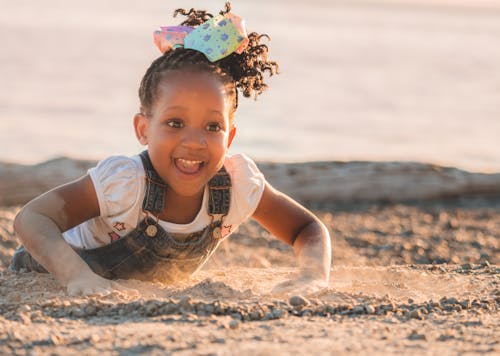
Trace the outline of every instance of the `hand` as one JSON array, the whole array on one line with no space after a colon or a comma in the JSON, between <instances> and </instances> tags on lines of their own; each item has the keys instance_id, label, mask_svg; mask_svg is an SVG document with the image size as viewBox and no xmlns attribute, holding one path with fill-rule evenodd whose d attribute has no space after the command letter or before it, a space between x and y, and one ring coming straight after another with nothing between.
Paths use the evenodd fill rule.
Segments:
<instances>
[{"instance_id":1,"label":"hand","mask_svg":"<svg viewBox=\"0 0 500 356\"><path fill-rule=\"evenodd\" d=\"M89 295L99 295L104 296L112 294L117 294L132 297L137 297L139 294L137 290L126 287L116 282L104 278L92 272L87 272L81 274L67 284L67 291L70 296L75 296L80 295L84 296Z\"/></svg>"}]
</instances>

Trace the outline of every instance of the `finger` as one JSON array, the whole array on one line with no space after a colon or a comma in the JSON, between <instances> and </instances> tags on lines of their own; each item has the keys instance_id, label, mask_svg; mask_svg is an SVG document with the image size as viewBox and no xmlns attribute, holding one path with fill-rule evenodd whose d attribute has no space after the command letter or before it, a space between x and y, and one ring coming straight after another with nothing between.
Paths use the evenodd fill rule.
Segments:
<instances>
[{"instance_id":1,"label":"finger","mask_svg":"<svg viewBox=\"0 0 500 356\"><path fill-rule=\"evenodd\" d=\"M112 291L107 288L103 287L94 287L92 288L87 289L89 290L83 291L87 294L85 295L93 295L102 297L110 295Z\"/></svg>"}]
</instances>

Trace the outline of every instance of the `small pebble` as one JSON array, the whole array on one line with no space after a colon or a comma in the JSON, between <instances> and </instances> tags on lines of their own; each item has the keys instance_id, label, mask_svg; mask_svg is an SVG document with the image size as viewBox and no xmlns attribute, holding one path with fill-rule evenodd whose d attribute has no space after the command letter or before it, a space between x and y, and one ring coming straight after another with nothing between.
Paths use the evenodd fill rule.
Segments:
<instances>
[{"instance_id":1,"label":"small pebble","mask_svg":"<svg viewBox=\"0 0 500 356\"><path fill-rule=\"evenodd\" d=\"M240 326L240 321L238 320L234 319L230 321L229 325L230 329L233 329L234 330L239 328Z\"/></svg>"},{"instance_id":2,"label":"small pebble","mask_svg":"<svg viewBox=\"0 0 500 356\"><path fill-rule=\"evenodd\" d=\"M413 330L408 337L409 340L427 340L427 338L425 334L420 334L415 330Z\"/></svg>"},{"instance_id":3,"label":"small pebble","mask_svg":"<svg viewBox=\"0 0 500 356\"><path fill-rule=\"evenodd\" d=\"M304 297L300 295L295 295L291 297L289 301L290 305L294 306L295 307L299 307L304 306L309 304L309 301Z\"/></svg>"},{"instance_id":4,"label":"small pebble","mask_svg":"<svg viewBox=\"0 0 500 356\"><path fill-rule=\"evenodd\" d=\"M305 309L301 311L300 316L304 317L308 317L313 315L313 310L309 308L308 308L306 309Z\"/></svg>"},{"instance_id":5,"label":"small pebble","mask_svg":"<svg viewBox=\"0 0 500 356\"><path fill-rule=\"evenodd\" d=\"M270 320L274 319L273 313L271 312L267 312L264 316L264 320Z\"/></svg>"},{"instance_id":6,"label":"small pebble","mask_svg":"<svg viewBox=\"0 0 500 356\"><path fill-rule=\"evenodd\" d=\"M412 311L411 309L409 316L411 317L409 318L419 319L421 318L421 314L419 309L414 309Z\"/></svg>"},{"instance_id":7,"label":"small pebble","mask_svg":"<svg viewBox=\"0 0 500 356\"><path fill-rule=\"evenodd\" d=\"M91 316L95 315L95 314L97 310L95 306L91 305L88 305L84 307L84 312L87 316ZM120 311L123 310L122 308Z\"/></svg>"},{"instance_id":8,"label":"small pebble","mask_svg":"<svg viewBox=\"0 0 500 356\"><path fill-rule=\"evenodd\" d=\"M257 310L255 310L249 313L249 315L250 319L253 320L260 320L262 317L263 316L261 312Z\"/></svg>"},{"instance_id":9,"label":"small pebble","mask_svg":"<svg viewBox=\"0 0 500 356\"><path fill-rule=\"evenodd\" d=\"M214 312L215 308L216 307L212 304L208 304L204 306L206 307L204 308L206 313L211 314Z\"/></svg>"},{"instance_id":10,"label":"small pebble","mask_svg":"<svg viewBox=\"0 0 500 356\"><path fill-rule=\"evenodd\" d=\"M368 304L369 305L365 305L365 307L364 307L367 314L374 314L376 310L375 309L373 306Z\"/></svg>"},{"instance_id":11,"label":"small pebble","mask_svg":"<svg viewBox=\"0 0 500 356\"><path fill-rule=\"evenodd\" d=\"M169 303L162 306L161 310L161 314L174 314L178 312L180 308L177 304L173 303Z\"/></svg>"},{"instance_id":12,"label":"small pebble","mask_svg":"<svg viewBox=\"0 0 500 356\"><path fill-rule=\"evenodd\" d=\"M233 319L238 320L242 320L242 315L239 313L232 313L231 316Z\"/></svg>"},{"instance_id":13,"label":"small pebble","mask_svg":"<svg viewBox=\"0 0 500 356\"><path fill-rule=\"evenodd\" d=\"M452 335L442 334L435 340L440 341L447 341L451 339L454 339L454 336Z\"/></svg>"},{"instance_id":14,"label":"small pebble","mask_svg":"<svg viewBox=\"0 0 500 356\"><path fill-rule=\"evenodd\" d=\"M75 317L80 318L84 316L85 316L85 314L83 310L79 307L74 307L70 310L70 314Z\"/></svg>"},{"instance_id":15,"label":"small pebble","mask_svg":"<svg viewBox=\"0 0 500 356\"><path fill-rule=\"evenodd\" d=\"M471 303L470 299L466 299L462 301L461 300L460 305L461 305L463 309L470 309L471 307Z\"/></svg>"},{"instance_id":16,"label":"small pebble","mask_svg":"<svg viewBox=\"0 0 500 356\"><path fill-rule=\"evenodd\" d=\"M190 296L183 296L179 301L178 303L179 307L188 308L192 307L191 298Z\"/></svg>"},{"instance_id":17,"label":"small pebble","mask_svg":"<svg viewBox=\"0 0 500 356\"><path fill-rule=\"evenodd\" d=\"M281 309L273 309L272 313L273 317L273 318L278 319L284 316L285 312Z\"/></svg>"},{"instance_id":18,"label":"small pebble","mask_svg":"<svg viewBox=\"0 0 500 356\"><path fill-rule=\"evenodd\" d=\"M23 305L20 307L19 307L18 311L22 313L23 312L27 312L31 311L31 307L29 305L25 304Z\"/></svg>"},{"instance_id":19,"label":"small pebble","mask_svg":"<svg viewBox=\"0 0 500 356\"><path fill-rule=\"evenodd\" d=\"M470 270L472 269L472 265L469 263L464 263L466 264L462 264L461 267L464 270Z\"/></svg>"},{"instance_id":20,"label":"small pebble","mask_svg":"<svg viewBox=\"0 0 500 356\"><path fill-rule=\"evenodd\" d=\"M396 309L396 305L393 303L389 303L391 304L383 305L382 304L382 308L387 311L394 311Z\"/></svg>"},{"instance_id":21,"label":"small pebble","mask_svg":"<svg viewBox=\"0 0 500 356\"><path fill-rule=\"evenodd\" d=\"M63 341L61 337L57 334L52 334L49 339L53 345L59 345L63 344Z\"/></svg>"},{"instance_id":22,"label":"small pebble","mask_svg":"<svg viewBox=\"0 0 500 356\"><path fill-rule=\"evenodd\" d=\"M153 316L157 310L158 309L158 305L157 304L153 302L150 302L145 305L145 311L146 315L151 316Z\"/></svg>"},{"instance_id":23,"label":"small pebble","mask_svg":"<svg viewBox=\"0 0 500 356\"><path fill-rule=\"evenodd\" d=\"M365 310L364 306L360 305L358 305L353 308L353 313L358 314L362 314L366 311Z\"/></svg>"}]
</instances>

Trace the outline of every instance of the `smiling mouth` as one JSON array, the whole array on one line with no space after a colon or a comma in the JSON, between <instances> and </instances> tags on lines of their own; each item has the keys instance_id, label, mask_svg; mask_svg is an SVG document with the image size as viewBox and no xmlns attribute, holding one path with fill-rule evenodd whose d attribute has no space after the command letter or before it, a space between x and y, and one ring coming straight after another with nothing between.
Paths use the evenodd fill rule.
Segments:
<instances>
[{"instance_id":1,"label":"smiling mouth","mask_svg":"<svg viewBox=\"0 0 500 356\"><path fill-rule=\"evenodd\" d=\"M179 158L175 158L174 161L176 167L180 172L184 174L193 175L199 172L204 165L205 163L204 161L196 160L190 160Z\"/></svg>"}]
</instances>

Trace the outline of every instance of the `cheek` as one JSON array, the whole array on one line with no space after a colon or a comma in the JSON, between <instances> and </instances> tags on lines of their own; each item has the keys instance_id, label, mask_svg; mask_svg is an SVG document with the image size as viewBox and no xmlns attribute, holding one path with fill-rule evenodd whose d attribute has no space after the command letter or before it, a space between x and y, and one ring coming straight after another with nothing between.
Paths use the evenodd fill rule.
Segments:
<instances>
[{"instance_id":1,"label":"cheek","mask_svg":"<svg viewBox=\"0 0 500 356\"><path fill-rule=\"evenodd\" d=\"M167 128L163 126L159 126L151 129L151 137L159 144L165 144L171 141L174 136L173 135L172 131Z\"/></svg>"},{"instance_id":2,"label":"cheek","mask_svg":"<svg viewBox=\"0 0 500 356\"><path fill-rule=\"evenodd\" d=\"M214 150L220 151L224 151L227 146L228 140L228 135L227 133L219 132L221 133L207 135L206 139L209 146L210 147Z\"/></svg>"}]
</instances>

